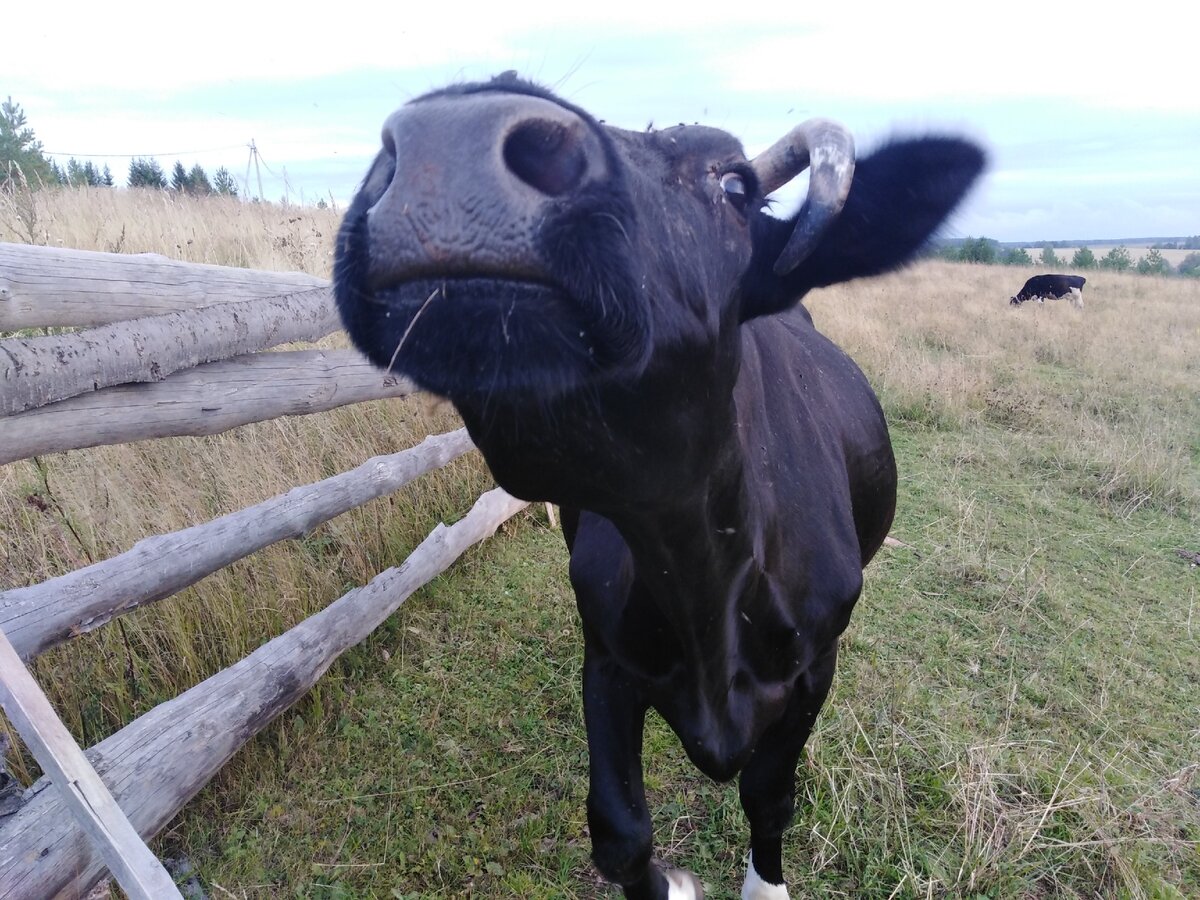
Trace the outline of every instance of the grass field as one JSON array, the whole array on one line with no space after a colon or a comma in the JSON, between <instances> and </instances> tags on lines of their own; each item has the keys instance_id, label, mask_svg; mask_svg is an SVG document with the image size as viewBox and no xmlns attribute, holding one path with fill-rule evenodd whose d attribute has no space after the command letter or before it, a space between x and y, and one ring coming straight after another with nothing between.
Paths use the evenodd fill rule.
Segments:
<instances>
[{"instance_id":1,"label":"grass field","mask_svg":"<svg viewBox=\"0 0 1200 900\"><path fill-rule=\"evenodd\" d=\"M902 472L895 536L909 547L884 550L868 570L865 591L845 639L837 680L798 774L802 808L786 841L785 869L796 897L1200 897L1200 573L1175 551L1200 551L1200 283L1097 272L1089 276L1083 312L1061 302L1010 308L1011 269L929 262L892 276L821 291L807 301L818 323L859 361L882 396ZM536 509L420 593L229 765L156 840L160 855L188 857L211 897L617 897L590 869L584 808L587 756L578 694L581 645L560 535ZM246 428L221 436L81 451L0 467L0 586L33 582L125 549L141 536L201 521L340 470L454 423L446 411L394 400ZM468 459L408 490L228 569L178 596L40 657L34 669L78 739L91 744L134 716L210 674L406 554L437 520L457 518L489 480L478 459ZM38 239L88 249L148 251L208 262L327 272L332 213L88 191L41 199ZM733 788L698 777L661 721L652 718L644 754L657 844L668 860L698 872L713 898L737 897L748 835ZM8 761L27 780L37 768L19 751Z\"/></svg>"}]
</instances>

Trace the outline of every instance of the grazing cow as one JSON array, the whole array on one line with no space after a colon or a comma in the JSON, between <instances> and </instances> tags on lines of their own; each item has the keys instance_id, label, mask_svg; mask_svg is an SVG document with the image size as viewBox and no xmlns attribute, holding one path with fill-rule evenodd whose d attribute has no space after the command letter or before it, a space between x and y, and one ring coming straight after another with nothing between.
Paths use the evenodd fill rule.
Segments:
<instances>
[{"instance_id":1,"label":"grazing cow","mask_svg":"<svg viewBox=\"0 0 1200 900\"><path fill-rule=\"evenodd\" d=\"M1056 299L1068 297L1076 308L1083 308L1082 290L1086 280L1083 276L1052 274L1044 274L1031 277L1017 294L1010 298L1010 304L1017 306L1024 302L1032 300L1043 302L1045 298Z\"/></svg>"},{"instance_id":2,"label":"grazing cow","mask_svg":"<svg viewBox=\"0 0 1200 900\"><path fill-rule=\"evenodd\" d=\"M521 498L559 503L585 643L583 701L590 760L588 815L596 868L634 900L700 897L694 876L656 864L641 765L644 714L651 706L662 714L699 770L722 781L740 774L740 797L752 831L744 898L785 899L780 839L792 816L796 764L833 677L838 640L861 590L863 568L883 542L894 513L897 476L886 424L867 380L846 354L819 333L798 301L811 289L893 269L913 257L983 168L982 152L951 137L897 141L855 164L850 136L831 122L810 120L751 162L732 135L698 125L637 133L614 128L508 72L489 82L454 86L416 98L386 120L380 152L346 215L337 242L335 285L338 306L351 338L371 359L452 400L500 485ZM811 165L808 198L799 213L785 222L765 214L765 197Z\"/></svg>"}]
</instances>

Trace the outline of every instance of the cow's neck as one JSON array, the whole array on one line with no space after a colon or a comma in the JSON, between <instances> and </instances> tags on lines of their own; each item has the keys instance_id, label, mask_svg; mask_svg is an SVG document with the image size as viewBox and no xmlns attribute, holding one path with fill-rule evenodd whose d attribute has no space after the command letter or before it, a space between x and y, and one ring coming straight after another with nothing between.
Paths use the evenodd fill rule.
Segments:
<instances>
[{"instance_id":1,"label":"cow's neck","mask_svg":"<svg viewBox=\"0 0 1200 900\"><path fill-rule=\"evenodd\" d=\"M640 576L654 591L656 601L665 604L664 614L676 611L670 608L679 603L694 611L701 605L725 606L724 600L752 586L753 579L762 572L762 555L755 552L756 537L760 532L758 506L747 482L742 449L734 433L716 433L706 429L693 438L705 447L707 464L687 471L658 470L662 490L651 503L615 507L603 512L614 521L634 554Z\"/></svg>"},{"instance_id":2,"label":"cow's neck","mask_svg":"<svg viewBox=\"0 0 1200 900\"><path fill-rule=\"evenodd\" d=\"M653 602L672 635L660 657L670 663L660 674L664 687L653 699L701 766L719 776L725 765L739 766L764 726L781 714L796 676L813 651L804 645L792 598L776 591L778 548L767 545L768 536L775 533L747 476L741 447L735 435L723 443L705 480L679 485L675 503L609 513L634 555L637 579L647 594L630 602Z\"/></svg>"}]
</instances>

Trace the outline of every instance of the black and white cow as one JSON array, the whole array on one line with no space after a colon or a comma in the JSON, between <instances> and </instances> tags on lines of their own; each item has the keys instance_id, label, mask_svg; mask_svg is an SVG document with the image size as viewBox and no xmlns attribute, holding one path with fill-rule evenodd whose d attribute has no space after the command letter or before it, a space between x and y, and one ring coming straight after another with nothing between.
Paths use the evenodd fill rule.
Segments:
<instances>
[{"instance_id":1,"label":"black and white cow","mask_svg":"<svg viewBox=\"0 0 1200 900\"><path fill-rule=\"evenodd\" d=\"M1076 308L1083 308L1082 290L1086 280L1083 276L1054 274L1044 274L1031 277L1017 294L1010 298L1010 304L1018 306L1024 302L1034 300L1041 302L1046 298L1057 299L1068 297Z\"/></svg>"},{"instance_id":2,"label":"black and white cow","mask_svg":"<svg viewBox=\"0 0 1200 900\"><path fill-rule=\"evenodd\" d=\"M634 899L700 897L694 876L656 865L640 760L644 717L651 706L665 717L695 765L716 780L740 776L740 796L752 830L744 898L785 899L781 838L792 817L796 763L831 684L839 640L861 590L863 568L881 545L893 518L897 476L886 423L867 380L847 355L819 333L799 300L811 289L894 269L913 257L974 182L984 163L979 148L951 137L894 142L855 164L850 136L826 120L805 123L753 161L725 131L696 126L633 133L602 124L585 112L510 73L485 83L459 85L418 97L385 123L382 147L346 217L336 244L336 298L349 334L370 358L453 400L500 485L519 497L560 503L585 644L583 699L590 758L589 823L597 869ZM809 167L809 196L800 212L784 222L765 214L766 196Z\"/></svg>"}]
</instances>

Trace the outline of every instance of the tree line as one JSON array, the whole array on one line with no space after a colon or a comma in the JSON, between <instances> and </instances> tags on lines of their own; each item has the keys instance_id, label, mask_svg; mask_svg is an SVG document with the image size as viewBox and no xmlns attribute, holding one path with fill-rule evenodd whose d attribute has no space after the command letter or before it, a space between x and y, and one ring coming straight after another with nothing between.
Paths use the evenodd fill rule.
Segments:
<instances>
[{"instance_id":1,"label":"tree line","mask_svg":"<svg viewBox=\"0 0 1200 900\"><path fill-rule=\"evenodd\" d=\"M1068 268L1082 270L1131 271L1146 275L1200 277L1200 252L1189 253L1175 268L1162 256L1158 245L1152 248L1135 263L1128 249L1123 245L1112 248L1099 259L1087 245L1076 248L1070 257L1058 255L1055 251L1063 246L1061 242L1044 242L1037 261L1041 266L1052 269ZM1002 248L998 241L985 237L968 237L958 245L944 245L934 251L934 257L954 262L1024 266L1032 266L1036 262L1024 248ZM1189 249L1193 244L1200 248L1200 235L1184 240L1182 249ZM1177 249L1163 245L1160 249Z\"/></svg>"},{"instance_id":2,"label":"tree line","mask_svg":"<svg viewBox=\"0 0 1200 900\"><path fill-rule=\"evenodd\" d=\"M81 162L71 157L63 167L44 152L42 143L28 125L24 110L9 96L0 106L0 190L16 187L75 186L114 187L115 181L109 166L98 167L91 160ZM130 161L127 179L128 187L169 189L193 195L238 195L237 183L226 167L219 167L211 178L198 162L189 169L177 160L169 179L156 159L136 157Z\"/></svg>"},{"instance_id":3,"label":"tree line","mask_svg":"<svg viewBox=\"0 0 1200 900\"><path fill-rule=\"evenodd\" d=\"M1169 241L1155 242L1150 245L1152 249L1167 250L1200 250L1200 235L1194 235L1179 241ZM1049 246L1055 249L1059 249L1078 246L1081 242L1077 240L1059 240L1055 241L1038 242L1040 246Z\"/></svg>"}]
</instances>

